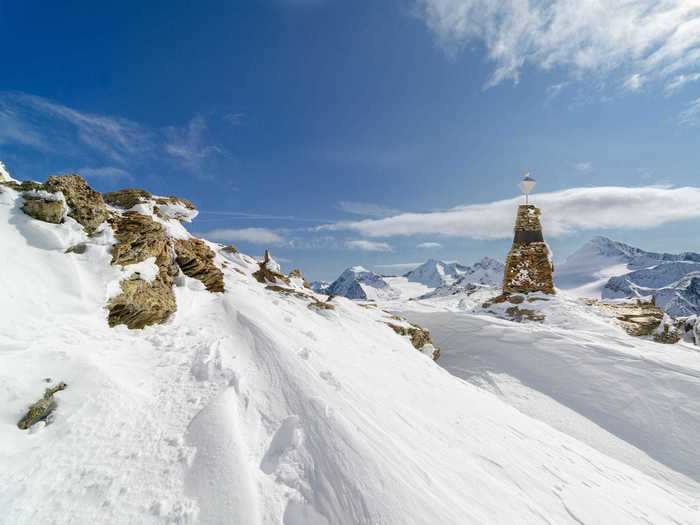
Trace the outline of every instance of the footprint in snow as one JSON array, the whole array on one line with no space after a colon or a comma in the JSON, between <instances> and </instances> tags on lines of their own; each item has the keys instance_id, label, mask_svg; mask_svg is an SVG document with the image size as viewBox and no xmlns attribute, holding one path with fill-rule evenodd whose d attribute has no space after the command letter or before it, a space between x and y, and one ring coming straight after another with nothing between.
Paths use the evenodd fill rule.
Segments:
<instances>
[{"instance_id":1,"label":"footprint in snow","mask_svg":"<svg viewBox=\"0 0 700 525\"><path fill-rule=\"evenodd\" d=\"M305 347L298 353L299 357L300 357L305 360L308 360L311 354L311 352L308 348Z\"/></svg>"},{"instance_id":2,"label":"footprint in snow","mask_svg":"<svg viewBox=\"0 0 700 525\"><path fill-rule=\"evenodd\" d=\"M331 386L337 390L341 390L341 384L334 376L332 372L328 371L321 371L319 374L321 378L325 381Z\"/></svg>"}]
</instances>

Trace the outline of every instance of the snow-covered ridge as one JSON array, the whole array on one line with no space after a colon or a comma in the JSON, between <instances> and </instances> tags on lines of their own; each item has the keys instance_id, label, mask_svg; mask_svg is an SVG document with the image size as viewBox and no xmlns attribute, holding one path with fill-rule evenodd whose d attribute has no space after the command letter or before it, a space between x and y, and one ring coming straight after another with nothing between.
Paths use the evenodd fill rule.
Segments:
<instances>
[{"instance_id":1,"label":"snow-covered ridge","mask_svg":"<svg viewBox=\"0 0 700 525\"><path fill-rule=\"evenodd\" d=\"M468 271L468 267L456 262L447 262L434 259L429 259L424 263L403 275L410 281L420 283L431 288L436 288L453 283Z\"/></svg>"}]
</instances>

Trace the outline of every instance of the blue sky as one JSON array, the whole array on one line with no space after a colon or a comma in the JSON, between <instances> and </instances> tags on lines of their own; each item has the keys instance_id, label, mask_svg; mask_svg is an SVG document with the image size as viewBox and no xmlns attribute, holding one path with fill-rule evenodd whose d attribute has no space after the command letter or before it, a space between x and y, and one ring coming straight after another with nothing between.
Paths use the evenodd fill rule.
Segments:
<instances>
[{"instance_id":1,"label":"blue sky","mask_svg":"<svg viewBox=\"0 0 700 525\"><path fill-rule=\"evenodd\" d=\"M513 220L515 203L499 203L517 196L517 180L526 169L539 181L547 237L557 257L567 254L592 235L604 234L654 250L700 250L696 189L700 167L700 13L689 1L611 0L605 12L594 2L529 2L470 0L398 0L345 2L338 0L171 2L164 9L151 2L74 2L63 6L24 2L0 6L2 73L0 84L0 156L17 178L43 179L50 174L78 170L100 191L134 186L193 199L202 212L190 228L195 233L232 241L253 255L269 246L288 268L299 266L312 278L332 279L348 265L361 264L387 273L431 257L470 262L485 255L503 258L510 244L507 225ZM440 211L472 205L483 207L459 212L442 222ZM591 194L586 188L613 186L618 189ZM646 194L635 188L651 185L664 186ZM582 189L568 197L557 192L572 188ZM668 187L690 187L670 194Z\"/></svg>"}]
</instances>

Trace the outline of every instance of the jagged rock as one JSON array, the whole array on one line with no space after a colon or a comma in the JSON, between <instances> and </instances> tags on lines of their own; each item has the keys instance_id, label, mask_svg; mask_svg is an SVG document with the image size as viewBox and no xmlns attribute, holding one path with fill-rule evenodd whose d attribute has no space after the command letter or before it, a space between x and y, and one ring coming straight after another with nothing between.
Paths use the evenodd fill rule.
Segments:
<instances>
[{"instance_id":1,"label":"jagged rock","mask_svg":"<svg viewBox=\"0 0 700 525\"><path fill-rule=\"evenodd\" d=\"M656 332L653 337L654 341L659 343L666 344L675 344L681 340L681 335L678 329L674 326L666 322L662 322L659 326Z\"/></svg>"},{"instance_id":2,"label":"jagged rock","mask_svg":"<svg viewBox=\"0 0 700 525\"><path fill-rule=\"evenodd\" d=\"M182 198L175 196L167 196L165 197L159 197L155 199L156 204L165 205L172 204L176 204L180 203L188 209L192 210L196 210L196 207L191 200Z\"/></svg>"},{"instance_id":3,"label":"jagged rock","mask_svg":"<svg viewBox=\"0 0 700 525\"><path fill-rule=\"evenodd\" d=\"M87 244L82 242L77 244L66 249L64 253L69 253L84 254L87 250Z\"/></svg>"},{"instance_id":4,"label":"jagged rock","mask_svg":"<svg viewBox=\"0 0 700 525\"><path fill-rule=\"evenodd\" d=\"M506 309L506 313L512 320L517 322L530 321L539 322L544 321L545 317L543 314L530 309L520 308L518 306L514 306Z\"/></svg>"},{"instance_id":5,"label":"jagged rock","mask_svg":"<svg viewBox=\"0 0 700 525\"><path fill-rule=\"evenodd\" d=\"M592 305L604 311L611 313L616 319L618 324L630 335L640 337L646 337L654 335L661 325L664 320L664 312L652 302L638 300L636 303L615 303L592 300L587 300L586 304Z\"/></svg>"},{"instance_id":6,"label":"jagged rock","mask_svg":"<svg viewBox=\"0 0 700 525\"><path fill-rule=\"evenodd\" d=\"M122 293L109 301L109 309L108 322L110 326L123 324L132 329L141 329L150 325L164 323L177 309L175 297L172 291L172 280L169 284L159 276L152 284L138 278L125 280L120 283Z\"/></svg>"},{"instance_id":7,"label":"jagged rock","mask_svg":"<svg viewBox=\"0 0 700 525\"><path fill-rule=\"evenodd\" d=\"M307 308L321 310L335 310L335 305L320 301L311 294L292 288L275 285L268 285L264 288L267 290L276 292L285 295L296 297L305 300L311 301Z\"/></svg>"},{"instance_id":8,"label":"jagged rock","mask_svg":"<svg viewBox=\"0 0 700 525\"><path fill-rule=\"evenodd\" d=\"M32 194L30 192L23 194L24 203L21 208L24 213L38 220L49 223L58 224L63 222L66 210L65 204L63 200L50 197L48 193L45 197L40 195L44 192L39 191Z\"/></svg>"},{"instance_id":9,"label":"jagged rock","mask_svg":"<svg viewBox=\"0 0 700 525\"><path fill-rule=\"evenodd\" d=\"M129 188L103 194L103 198L105 202L111 205L126 209L129 209L138 204L149 201L152 197L150 193L145 190L137 188Z\"/></svg>"},{"instance_id":10,"label":"jagged rock","mask_svg":"<svg viewBox=\"0 0 700 525\"><path fill-rule=\"evenodd\" d=\"M300 269L296 268L289 272L288 277L291 279L299 279L304 287L309 289L311 288L308 282L304 277Z\"/></svg>"},{"instance_id":11,"label":"jagged rock","mask_svg":"<svg viewBox=\"0 0 700 525\"><path fill-rule=\"evenodd\" d=\"M418 350L422 352L427 344L428 345L432 346L432 359L435 360L439 359L440 352L439 348L434 345L429 332L421 327L414 325L408 327L400 325L394 323L386 322L387 326L391 328L398 334L402 336L409 337L412 345Z\"/></svg>"},{"instance_id":12,"label":"jagged rock","mask_svg":"<svg viewBox=\"0 0 700 525\"><path fill-rule=\"evenodd\" d=\"M232 254L239 253L239 251L235 245L231 244L223 247L222 250L223 252Z\"/></svg>"},{"instance_id":13,"label":"jagged rock","mask_svg":"<svg viewBox=\"0 0 700 525\"><path fill-rule=\"evenodd\" d=\"M120 282L122 293L110 300L108 306L109 312L108 321L110 326L124 324L133 329L138 329L150 325L164 322L175 311L177 306L172 288L178 269L175 263L175 252L163 226L147 216L134 212L127 212L110 220L118 243L112 247L112 264L127 265L139 263L153 256L159 269L156 279L150 283L136 277Z\"/></svg>"},{"instance_id":14,"label":"jagged rock","mask_svg":"<svg viewBox=\"0 0 700 525\"><path fill-rule=\"evenodd\" d=\"M213 263L214 253L203 240L195 239L189 239L185 240L177 239L174 244L176 255L176 262L185 275L201 281L210 292L224 292L224 276L222 271Z\"/></svg>"},{"instance_id":15,"label":"jagged rock","mask_svg":"<svg viewBox=\"0 0 700 525\"><path fill-rule=\"evenodd\" d=\"M46 389L42 398L30 406L27 412L17 424L18 428L24 430L28 429L35 424L41 421L45 421L52 413L55 409L57 405L56 401L53 397L58 391L62 391L68 386L62 382L55 386Z\"/></svg>"},{"instance_id":16,"label":"jagged rock","mask_svg":"<svg viewBox=\"0 0 700 525\"><path fill-rule=\"evenodd\" d=\"M269 250L265 250L264 259L259 263L259 270L252 274L257 281L264 284L268 283L275 284L280 281L287 285L291 284L289 278L280 273L279 266L271 256Z\"/></svg>"},{"instance_id":17,"label":"jagged rock","mask_svg":"<svg viewBox=\"0 0 700 525\"><path fill-rule=\"evenodd\" d=\"M539 217L541 213L539 209L532 205L519 205L517 213L514 238L512 247L506 259L503 286L504 293L523 293L540 292L548 294L555 294L553 282L553 268L550 258L549 250L543 238Z\"/></svg>"},{"instance_id":18,"label":"jagged rock","mask_svg":"<svg viewBox=\"0 0 700 525\"><path fill-rule=\"evenodd\" d=\"M11 188L17 191L30 191L34 190L36 191L44 189L43 184L33 181L21 181L9 180L7 181L0 181L0 185L3 185Z\"/></svg>"},{"instance_id":19,"label":"jagged rock","mask_svg":"<svg viewBox=\"0 0 700 525\"><path fill-rule=\"evenodd\" d=\"M190 222L198 213L193 203L189 200L173 196L167 197L155 197L155 207L154 211L161 217L165 219L173 219L186 222Z\"/></svg>"},{"instance_id":20,"label":"jagged rock","mask_svg":"<svg viewBox=\"0 0 700 525\"><path fill-rule=\"evenodd\" d=\"M99 225L108 219L109 214L101 194L90 187L83 178L78 175L65 175L61 176L49 176L44 186L45 190L53 193L62 192L70 210L68 215L81 224L88 233L93 233Z\"/></svg>"}]
</instances>

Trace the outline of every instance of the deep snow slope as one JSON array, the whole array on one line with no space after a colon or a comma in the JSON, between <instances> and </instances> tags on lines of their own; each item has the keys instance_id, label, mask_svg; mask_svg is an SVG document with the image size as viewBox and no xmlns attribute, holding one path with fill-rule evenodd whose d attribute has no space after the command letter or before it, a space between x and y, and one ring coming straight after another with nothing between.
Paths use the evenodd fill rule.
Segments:
<instances>
[{"instance_id":1,"label":"deep snow slope","mask_svg":"<svg viewBox=\"0 0 700 525\"><path fill-rule=\"evenodd\" d=\"M87 238L73 220L54 226L29 219L19 211L16 192L5 190L0 196L0 238L3 244L0 279L0 523L7 525L125 523L287 524L648 523L697 523L700 507L699 495L672 481L643 471L512 407L492 393L451 375L380 322L380 311L336 297L336 310L310 311L307 301L270 291L251 277L256 261L242 254L227 254L211 243L225 275L226 294L208 293L199 282L181 275L176 290L178 310L167 324L134 331L107 326L104 304L121 272L109 265L110 231ZM56 395L59 404L53 423L21 432L15 423L46 386L44 378L68 383L68 389ZM473 341L485 351L506 334L493 324L492 334ZM79 240L88 243L85 254L62 253ZM534 343L524 331L521 351Z\"/></svg>"}]
</instances>

